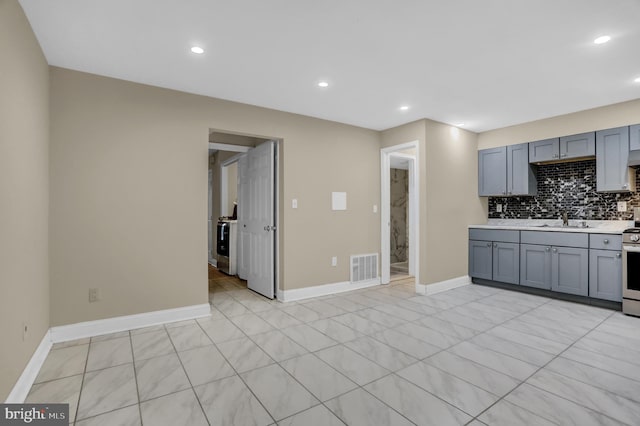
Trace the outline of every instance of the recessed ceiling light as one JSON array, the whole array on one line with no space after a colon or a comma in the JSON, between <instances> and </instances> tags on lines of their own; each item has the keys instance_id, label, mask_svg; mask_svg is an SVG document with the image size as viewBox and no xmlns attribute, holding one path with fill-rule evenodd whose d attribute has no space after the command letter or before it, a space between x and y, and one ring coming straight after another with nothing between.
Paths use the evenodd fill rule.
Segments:
<instances>
[{"instance_id":1,"label":"recessed ceiling light","mask_svg":"<svg viewBox=\"0 0 640 426\"><path fill-rule=\"evenodd\" d=\"M318 81L318 86L324 88L325 88L329 86L329 83L325 81L320 81L319 83Z\"/></svg>"},{"instance_id":2,"label":"recessed ceiling light","mask_svg":"<svg viewBox=\"0 0 640 426\"><path fill-rule=\"evenodd\" d=\"M635 81L633 82L640 83L640 77L639 77L633 80Z\"/></svg>"},{"instance_id":3,"label":"recessed ceiling light","mask_svg":"<svg viewBox=\"0 0 640 426\"><path fill-rule=\"evenodd\" d=\"M465 123L460 123L456 124L456 127L464 127L465 125Z\"/></svg>"},{"instance_id":4,"label":"recessed ceiling light","mask_svg":"<svg viewBox=\"0 0 640 426\"><path fill-rule=\"evenodd\" d=\"M190 49L192 53L198 54L202 54L204 53L204 49L202 47L196 46L194 46Z\"/></svg>"},{"instance_id":5,"label":"recessed ceiling light","mask_svg":"<svg viewBox=\"0 0 640 426\"><path fill-rule=\"evenodd\" d=\"M409 106L405 105L401 106L400 106L399 110L400 108L400 110L405 111L409 110Z\"/></svg>"},{"instance_id":6,"label":"recessed ceiling light","mask_svg":"<svg viewBox=\"0 0 640 426\"><path fill-rule=\"evenodd\" d=\"M603 35L595 39L594 42L596 44L602 44L606 43L611 40L611 37L607 35Z\"/></svg>"}]
</instances>

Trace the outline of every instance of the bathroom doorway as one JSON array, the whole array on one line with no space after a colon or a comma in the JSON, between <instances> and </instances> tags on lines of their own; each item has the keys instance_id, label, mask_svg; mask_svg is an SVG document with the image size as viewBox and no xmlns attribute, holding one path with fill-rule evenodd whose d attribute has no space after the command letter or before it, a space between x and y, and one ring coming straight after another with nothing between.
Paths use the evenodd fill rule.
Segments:
<instances>
[{"instance_id":1,"label":"bathroom doorway","mask_svg":"<svg viewBox=\"0 0 640 426\"><path fill-rule=\"evenodd\" d=\"M419 227L418 212L419 201L418 178L418 141L407 143L381 149L381 259L381 281L384 285L396 280L414 283L417 291L419 282L418 272L419 246Z\"/></svg>"}]
</instances>

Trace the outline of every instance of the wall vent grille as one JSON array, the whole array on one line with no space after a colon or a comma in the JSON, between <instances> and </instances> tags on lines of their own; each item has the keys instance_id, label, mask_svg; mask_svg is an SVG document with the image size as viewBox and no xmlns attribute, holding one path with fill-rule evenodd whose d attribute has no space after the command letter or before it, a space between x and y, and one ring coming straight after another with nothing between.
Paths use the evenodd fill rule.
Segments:
<instances>
[{"instance_id":1,"label":"wall vent grille","mask_svg":"<svg viewBox=\"0 0 640 426\"><path fill-rule=\"evenodd\" d=\"M354 283L376 279L378 276L378 255L376 252L375 254L353 255L350 257L351 271L350 281Z\"/></svg>"}]
</instances>

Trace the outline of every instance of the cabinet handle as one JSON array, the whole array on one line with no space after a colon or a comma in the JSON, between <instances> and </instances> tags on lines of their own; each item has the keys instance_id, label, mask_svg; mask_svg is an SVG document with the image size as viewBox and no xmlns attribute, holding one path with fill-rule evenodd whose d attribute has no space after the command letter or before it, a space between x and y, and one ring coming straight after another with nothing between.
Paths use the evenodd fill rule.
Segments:
<instances>
[{"instance_id":1,"label":"cabinet handle","mask_svg":"<svg viewBox=\"0 0 640 426\"><path fill-rule=\"evenodd\" d=\"M620 258L621 257L621 253L616 253L616 258Z\"/></svg>"},{"instance_id":2,"label":"cabinet handle","mask_svg":"<svg viewBox=\"0 0 640 426\"><path fill-rule=\"evenodd\" d=\"M502 195L506 195L506 192L504 191L502 191Z\"/></svg>"},{"instance_id":3,"label":"cabinet handle","mask_svg":"<svg viewBox=\"0 0 640 426\"><path fill-rule=\"evenodd\" d=\"M567 154L561 154L560 157L566 157Z\"/></svg>"},{"instance_id":4,"label":"cabinet handle","mask_svg":"<svg viewBox=\"0 0 640 426\"><path fill-rule=\"evenodd\" d=\"M510 195L512 195L512 192L510 191L507 193Z\"/></svg>"},{"instance_id":5,"label":"cabinet handle","mask_svg":"<svg viewBox=\"0 0 640 426\"><path fill-rule=\"evenodd\" d=\"M492 243L488 242L490 243L487 243L487 247L491 247Z\"/></svg>"},{"instance_id":6,"label":"cabinet handle","mask_svg":"<svg viewBox=\"0 0 640 426\"><path fill-rule=\"evenodd\" d=\"M626 189L628 185L627 184L623 184L622 187L624 189Z\"/></svg>"},{"instance_id":7,"label":"cabinet handle","mask_svg":"<svg viewBox=\"0 0 640 426\"><path fill-rule=\"evenodd\" d=\"M554 154L552 158L558 158L558 154Z\"/></svg>"},{"instance_id":8,"label":"cabinet handle","mask_svg":"<svg viewBox=\"0 0 640 426\"><path fill-rule=\"evenodd\" d=\"M609 240L608 239L604 239L603 242L604 244L608 244L609 242Z\"/></svg>"},{"instance_id":9,"label":"cabinet handle","mask_svg":"<svg viewBox=\"0 0 640 426\"><path fill-rule=\"evenodd\" d=\"M553 253L557 253L557 249L555 247L553 250Z\"/></svg>"},{"instance_id":10,"label":"cabinet handle","mask_svg":"<svg viewBox=\"0 0 640 426\"><path fill-rule=\"evenodd\" d=\"M496 244L495 242L493 245L494 248L497 248L498 246L497 242Z\"/></svg>"},{"instance_id":11,"label":"cabinet handle","mask_svg":"<svg viewBox=\"0 0 640 426\"><path fill-rule=\"evenodd\" d=\"M549 252L550 251L550 247L546 247L545 250L545 251Z\"/></svg>"}]
</instances>

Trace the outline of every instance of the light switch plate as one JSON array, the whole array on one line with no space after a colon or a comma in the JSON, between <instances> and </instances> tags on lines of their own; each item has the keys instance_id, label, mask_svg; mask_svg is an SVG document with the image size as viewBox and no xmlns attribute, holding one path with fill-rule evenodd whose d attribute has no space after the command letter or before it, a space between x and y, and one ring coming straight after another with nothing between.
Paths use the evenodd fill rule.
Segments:
<instances>
[{"instance_id":1,"label":"light switch plate","mask_svg":"<svg viewBox=\"0 0 640 426\"><path fill-rule=\"evenodd\" d=\"M338 257L334 256L331 261L332 261L332 266L335 266L333 267L337 266L337 258Z\"/></svg>"},{"instance_id":2,"label":"light switch plate","mask_svg":"<svg viewBox=\"0 0 640 426\"><path fill-rule=\"evenodd\" d=\"M347 193L345 192L332 192L332 210L347 210Z\"/></svg>"},{"instance_id":3,"label":"light switch plate","mask_svg":"<svg viewBox=\"0 0 640 426\"><path fill-rule=\"evenodd\" d=\"M378 211L378 207L377 205L373 205L373 213L377 213Z\"/></svg>"},{"instance_id":4,"label":"light switch plate","mask_svg":"<svg viewBox=\"0 0 640 426\"><path fill-rule=\"evenodd\" d=\"M293 209L297 209L298 207L298 200L294 198L293 200L292 198L292 207Z\"/></svg>"},{"instance_id":5,"label":"light switch plate","mask_svg":"<svg viewBox=\"0 0 640 426\"><path fill-rule=\"evenodd\" d=\"M625 201L621 201L617 202L617 211L620 212L626 212L627 210L627 202Z\"/></svg>"},{"instance_id":6,"label":"light switch plate","mask_svg":"<svg viewBox=\"0 0 640 426\"><path fill-rule=\"evenodd\" d=\"M502 204L496 204L496 212L501 213L503 209L502 208Z\"/></svg>"}]
</instances>

